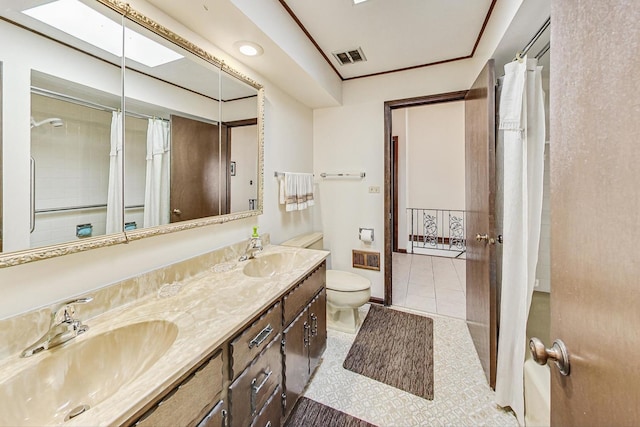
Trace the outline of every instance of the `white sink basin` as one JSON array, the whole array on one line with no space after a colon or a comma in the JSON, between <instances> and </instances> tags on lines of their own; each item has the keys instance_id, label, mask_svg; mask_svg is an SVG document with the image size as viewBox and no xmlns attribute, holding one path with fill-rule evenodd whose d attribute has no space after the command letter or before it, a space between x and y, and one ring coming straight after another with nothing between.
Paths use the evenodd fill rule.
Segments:
<instances>
[{"instance_id":1,"label":"white sink basin","mask_svg":"<svg viewBox=\"0 0 640 427\"><path fill-rule=\"evenodd\" d=\"M249 261L243 269L244 274L251 277L259 277L263 278L270 277L290 271L298 268L300 263L304 261L304 257L297 253L273 253L275 254L261 255Z\"/></svg>"},{"instance_id":2,"label":"white sink basin","mask_svg":"<svg viewBox=\"0 0 640 427\"><path fill-rule=\"evenodd\" d=\"M121 386L133 380L152 366L170 347L176 339L178 328L174 323L158 320L132 324L101 334L76 341L72 340L63 346L47 351L39 362L0 383L0 425L5 426L27 426L62 425L70 412L84 412L80 407L86 405L85 412L118 391Z\"/></svg>"}]
</instances>

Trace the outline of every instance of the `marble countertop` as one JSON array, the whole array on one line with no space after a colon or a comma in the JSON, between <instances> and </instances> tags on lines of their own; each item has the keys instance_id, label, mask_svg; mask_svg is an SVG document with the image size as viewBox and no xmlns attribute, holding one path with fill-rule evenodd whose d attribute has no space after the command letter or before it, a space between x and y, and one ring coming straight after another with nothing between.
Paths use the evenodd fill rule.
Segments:
<instances>
[{"instance_id":1,"label":"marble countertop","mask_svg":"<svg viewBox=\"0 0 640 427\"><path fill-rule=\"evenodd\" d=\"M131 324L151 320L162 320L172 322L178 326L177 337L171 346L151 367L136 378L123 385L114 394L92 407L85 413L64 423L65 426L116 425L123 423L161 392L181 377L199 362L232 337L249 321L281 297L298 281L327 258L330 252L272 245L268 245L256 258L283 252L294 253L300 261L294 269L268 278L255 278L247 276L241 271L247 262L230 261L214 265L209 269L181 282L168 284L160 288L158 292L107 312L85 322L90 327L88 331L61 347L42 352L29 358L11 358L0 362L0 377L4 381L42 362L45 358L53 356L59 348L68 347L97 335ZM101 375L90 372L86 375ZM50 383L42 387L51 387Z\"/></svg>"}]
</instances>

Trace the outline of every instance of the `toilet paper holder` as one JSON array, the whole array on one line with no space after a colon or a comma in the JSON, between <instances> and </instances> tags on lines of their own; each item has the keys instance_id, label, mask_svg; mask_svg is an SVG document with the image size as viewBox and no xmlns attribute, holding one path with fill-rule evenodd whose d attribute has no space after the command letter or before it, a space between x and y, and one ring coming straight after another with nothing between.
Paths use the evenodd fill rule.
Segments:
<instances>
[{"instance_id":1,"label":"toilet paper holder","mask_svg":"<svg viewBox=\"0 0 640 427\"><path fill-rule=\"evenodd\" d=\"M374 240L374 229L372 228L366 228L360 227L359 230L359 239L366 242L367 243L373 242ZM370 232L370 240L363 239L363 231L365 235L367 234L366 232Z\"/></svg>"}]
</instances>

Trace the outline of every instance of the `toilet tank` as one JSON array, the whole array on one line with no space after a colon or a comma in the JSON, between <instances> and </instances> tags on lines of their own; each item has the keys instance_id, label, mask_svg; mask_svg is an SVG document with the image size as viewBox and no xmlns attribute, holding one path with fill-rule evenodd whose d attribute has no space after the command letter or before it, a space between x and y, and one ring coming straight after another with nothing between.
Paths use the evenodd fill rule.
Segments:
<instances>
[{"instance_id":1,"label":"toilet tank","mask_svg":"<svg viewBox=\"0 0 640 427\"><path fill-rule=\"evenodd\" d=\"M303 248L312 249L323 249L323 233L318 232L311 233L300 235L281 243L282 246L287 246Z\"/></svg>"}]
</instances>

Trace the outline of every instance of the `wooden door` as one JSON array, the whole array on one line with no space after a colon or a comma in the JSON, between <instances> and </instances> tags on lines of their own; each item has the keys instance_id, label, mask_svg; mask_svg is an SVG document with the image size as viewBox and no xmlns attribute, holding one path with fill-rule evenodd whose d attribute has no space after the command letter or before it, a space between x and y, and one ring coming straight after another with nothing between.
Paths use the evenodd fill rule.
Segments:
<instances>
[{"instance_id":1,"label":"wooden door","mask_svg":"<svg viewBox=\"0 0 640 427\"><path fill-rule=\"evenodd\" d=\"M207 217L221 214L221 203L220 196L221 182L220 178L222 174L220 170L222 159L220 151L219 127L213 124L172 115L171 120L171 157L170 192L171 222L175 222Z\"/></svg>"},{"instance_id":2,"label":"wooden door","mask_svg":"<svg viewBox=\"0 0 640 427\"><path fill-rule=\"evenodd\" d=\"M399 211L399 143L398 136L393 136L391 141L392 147L392 161L391 165L392 183L392 192L393 214L392 216L393 228L392 240L393 252L399 252L398 243L399 238L406 239L406 230L403 230L402 235L399 235L398 225L400 212ZM406 216L406 212L402 213ZM402 245L406 247L406 243ZM407 240L403 240L404 243ZM406 249L404 251L406 254Z\"/></svg>"},{"instance_id":3,"label":"wooden door","mask_svg":"<svg viewBox=\"0 0 640 427\"><path fill-rule=\"evenodd\" d=\"M497 314L496 265L495 245L487 241L495 237L495 88L494 62L490 60L483 69L465 97L465 166L466 252L466 315L468 327L483 368L491 388L495 387L495 379L497 359ZM475 239L477 234L489 236L486 240L479 241Z\"/></svg>"},{"instance_id":4,"label":"wooden door","mask_svg":"<svg viewBox=\"0 0 640 427\"><path fill-rule=\"evenodd\" d=\"M310 327L308 320L308 310L306 309L284 330L283 337L285 342L284 349L284 378L286 398L285 405L285 419L294 407L296 400L301 396L309 378L309 363L307 338L307 332Z\"/></svg>"},{"instance_id":5,"label":"wooden door","mask_svg":"<svg viewBox=\"0 0 640 427\"><path fill-rule=\"evenodd\" d=\"M570 376L561 376L555 366L551 367L551 424L558 426L595 426L638 425L640 418L640 262L638 256L640 197L640 71L640 60L635 48L640 40L640 2L633 0L598 1L594 0L557 0L552 2L551 113L551 311L551 338L564 340L570 357Z\"/></svg>"},{"instance_id":6,"label":"wooden door","mask_svg":"<svg viewBox=\"0 0 640 427\"><path fill-rule=\"evenodd\" d=\"M327 334L326 323L326 289L323 289L313 301L310 305L309 312L310 323L311 329L310 328L311 335L309 349L309 370L310 374L313 373L316 368L320 363L322 355L326 347Z\"/></svg>"}]
</instances>

